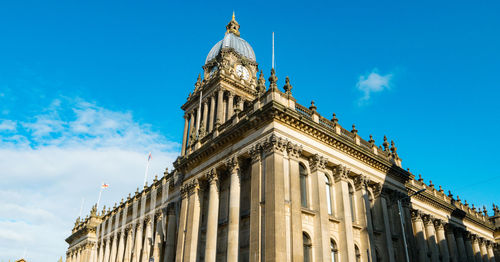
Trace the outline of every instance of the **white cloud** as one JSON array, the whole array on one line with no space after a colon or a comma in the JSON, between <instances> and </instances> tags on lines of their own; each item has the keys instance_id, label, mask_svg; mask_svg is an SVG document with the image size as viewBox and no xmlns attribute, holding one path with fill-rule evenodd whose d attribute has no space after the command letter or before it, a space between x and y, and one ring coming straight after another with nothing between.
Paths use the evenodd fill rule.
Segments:
<instances>
[{"instance_id":1,"label":"white cloud","mask_svg":"<svg viewBox=\"0 0 500 262\"><path fill-rule=\"evenodd\" d=\"M377 69L373 69L369 74L360 76L356 86L358 90L362 91L363 95L358 102L360 106L366 103L370 100L372 93L377 93L391 88L391 80L393 76L392 74L388 74L384 75L379 74Z\"/></svg>"},{"instance_id":2,"label":"white cloud","mask_svg":"<svg viewBox=\"0 0 500 262\"><path fill-rule=\"evenodd\" d=\"M75 220L79 213L81 201L85 198L83 217L87 214L91 206L96 202L101 183L105 182L111 185L103 194L101 203L107 206L111 206L142 185L148 151L152 151L153 159L150 166L149 181L153 179L153 174L163 175L164 167L169 167L177 155L178 144L167 140L164 136L152 130L150 126L136 122L130 112L119 112L106 109L95 104L79 100L64 99L53 103L46 110L26 121L3 120L0 124L0 202L0 261L13 260L22 256L25 251L29 260L36 261L55 261L61 256L65 257L67 246L64 239L69 236Z\"/></svg>"},{"instance_id":3,"label":"white cloud","mask_svg":"<svg viewBox=\"0 0 500 262\"><path fill-rule=\"evenodd\" d=\"M0 132L5 131L15 131L17 128L17 123L15 121L9 120L0 120Z\"/></svg>"}]
</instances>

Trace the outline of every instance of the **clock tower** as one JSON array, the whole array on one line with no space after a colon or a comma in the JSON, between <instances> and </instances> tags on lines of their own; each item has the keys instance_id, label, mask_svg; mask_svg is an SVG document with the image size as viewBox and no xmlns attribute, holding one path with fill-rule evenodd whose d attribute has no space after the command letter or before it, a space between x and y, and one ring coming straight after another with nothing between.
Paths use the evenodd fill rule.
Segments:
<instances>
[{"instance_id":1,"label":"clock tower","mask_svg":"<svg viewBox=\"0 0 500 262\"><path fill-rule=\"evenodd\" d=\"M217 127L222 125L233 117L235 113L240 112L261 93L265 92L265 82L261 72L260 79L257 78L258 66L254 52L249 43L240 37L240 26L233 13L231 21L227 24L224 38L215 44L208 54L203 67L203 79L200 73L194 91L190 93L187 102L181 107L185 112L185 120L182 150L183 156L196 148L196 144L207 135L216 131Z\"/></svg>"}]
</instances>

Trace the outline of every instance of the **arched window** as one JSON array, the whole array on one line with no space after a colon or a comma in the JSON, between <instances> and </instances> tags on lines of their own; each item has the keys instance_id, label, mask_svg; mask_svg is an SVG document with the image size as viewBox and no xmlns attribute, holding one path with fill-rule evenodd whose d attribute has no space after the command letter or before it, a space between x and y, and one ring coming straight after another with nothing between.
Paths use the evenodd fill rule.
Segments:
<instances>
[{"instance_id":1,"label":"arched window","mask_svg":"<svg viewBox=\"0 0 500 262\"><path fill-rule=\"evenodd\" d=\"M307 190L307 171L303 164L299 164L300 183L301 203L302 207L308 207Z\"/></svg>"},{"instance_id":2,"label":"arched window","mask_svg":"<svg viewBox=\"0 0 500 262\"><path fill-rule=\"evenodd\" d=\"M328 212L329 215L332 215L333 206L332 205L332 200L331 196L332 186L329 178L325 173L325 187L326 197Z\"/></svg>"},{"instance_id":3,"label":"arched window","mask_svg":"<svg viewBox=\"0 0 500 262\"><path fill-rule=\"evenodd\" d=\"M360 262L361 260L361 254L359 249L357 245L355 245L355 250L356 262Z\"/></svg>"},{"instance_id":4,"label":"arched window","mask_svg":"<svg viewBox=\"0 0 500 262\"><path fill-rule=\"evenodd\" d=\"M355 213L354 192L354 191L351 184L348 184L349 196L350 205L352 220L354 222L356 220Z\"/></svg>"},{"instance_id":5,"label":"arched window","mask_svg":"<svg viewBox=\"0 0 500 262\"><path fill-rule=\"evenodd\" d=\"M308 262L312 261L312 245L310 237L304 232L303 233L303 248L304 262Z\"/></svg>"},{"instance_id":6,"label":"arched window","mask_svg":"<svg viewBox=\"0 0 500 262\"><path fill-rule=\"evenodd\" d=\"M336 262L339 261L338 256L338 249L336 243L332 238L331 241L330 245L331 253L331 260L332 262Z\"/></svg>"}]
</instances>

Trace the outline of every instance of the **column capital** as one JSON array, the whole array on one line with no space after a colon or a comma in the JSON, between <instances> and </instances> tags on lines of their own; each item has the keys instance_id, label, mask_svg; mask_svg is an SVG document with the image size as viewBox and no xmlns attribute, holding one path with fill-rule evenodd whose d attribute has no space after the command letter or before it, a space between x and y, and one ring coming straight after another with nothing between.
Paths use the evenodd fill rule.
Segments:
<instances>
[{"instance_id":1,"label":"column capital","mask_svg":"<svg viewBox=\"0 0 500 262\"><path fill-rule=\"evenodd\" d=\"M297 159L299 158L303 150L301 145L295 144L290 141L288 141L286 150L287 150L288 155L290 158Z\"/></svg>"},{"instance_id":2,"label":"column capital","mask_svg":"<svg viewBox=\"0 0 500 262\"><path fill-rule=\"evenodd\" d=\"M334 169L334 173L333 173L335 181L346 181L348 180L348 176L350 172L350 169L343 165L339 165Z\"/></svg>"},{"instance_id":3,"label":"column capital","mask_svg":"<svg viewBox=\"0 0 500 262\"><path fill-rule=\"evenodd\" d=\"M432 215L426 214L422 216L422 219L425 225L427 226L431 225L434 226L433 222L434 218Z\"/></svg>"},{"instance_id":4,"label":"column capital","mask_svg":"<svg viewBox=\"0 0 500 262\"><path fill-rule=\"evenodd\" d=\"M438 230L444 230L444 228L445 222L444 222L440 219L434 219L434 225L437 231Z\"/></svg>"},{"instance_id":5,"label":"column capital","mask_svg":"<svg viewBox=\"0 0 500 262\"><path fill-rule=\"evenodd\" d=\"M233 93L228 91L228 95L227 93L228 98L233 98L234 96L234 94Z\"/></svg>"},{"instance_id":6,"label":"column capital","mask_svg":"<svg viewBox=\"0 0 500 262\"><path fill-rule=\"evenodd\" d=\"M268 154L275 153L283 153L286 148L287 142L286 140L273 134L267 138L263 143L262 146L264 153Z\"/></svg>"},{"instance_id":7,"label":"column capital","mask_svg":"<svg viewBox=\"0 0 500 262\"><path fill-rule=\"evenodd\" d=\"M309 158L309 165L312 172L319 171L325 170L328 160L327 158L322 156L318 154L315 154Z\"/></svg>"},{"instance_id":8,"label":"column capital","mask_svg":"<svg viewBox=\"0 0 500 262\"><path fill-rule=\"evenodd\" d=\"M370 179L365 175L361 175L363 174L359 175L354 178L354 182L356 190L366 189L367 188L369 183L370 183Z\"/></svg>"},{"instance_id":9,"label":"column capital","mask_svg":"<svg viewBox=\"0 0 500 262\"><path fill-rule=\"evenodd\" d=\"M239 162L237 156L232 156L230 157L224 161L225 165L228 169L230 173L236 172L240 169L239 164Z\"/></svg>"},{"instance_id":10,"label":"column capital","mask_svg":"<svg viewBox=\"0 0 500 262\"><path fill-rule=\"evenodd\" d=\"M422 222L422 212L420 210L412 209L411 211L411 215L412 221L417 221Z\"/></svg>"},{"instance_id":11,"label":"column capital","mask_svg":"<svg viewBox=\"0 0 500 262\"><path fill-rule=\"evenodd\" d=\"M261 160L262 146L261 144L257 143L250 148L248 152L252 160L252 163L258 162Z\"/></svg>"}]
</instances>

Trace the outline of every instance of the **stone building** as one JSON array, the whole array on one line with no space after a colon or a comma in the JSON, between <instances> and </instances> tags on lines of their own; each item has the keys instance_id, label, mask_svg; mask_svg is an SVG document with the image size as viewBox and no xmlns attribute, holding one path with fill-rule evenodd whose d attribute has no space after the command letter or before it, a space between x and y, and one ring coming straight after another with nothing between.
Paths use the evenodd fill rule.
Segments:
<instances>
[{"instance_id":1,"label":"stone building","mask_svg":"<svg viewBox=\"0 0 500 262\"><path fill-rule=\"evenodd\" d=\"M321 116L313 102L309 107L300 106L293 94L289 77L280 91L274 69L269 76L267 88L262 71L258 73L258 66L252 47L240 37L239 26L233 15L223 39L211 49L193 91L181 108L185 111L182 150L171 172L167 170L162 178L155 178L153 184L129 196L111 209L98 212L95 205L87 219L77 220L70 236L66 240L69 244L65 259L70 262L209 261L391 261L425 261L460 261L493 262L499 256L500 230L500 210L495 205L493 217L443 190L425 182L402 168L395 144L384 137L382 145L377 147L372 137L367 141L361 138L354 127L349 131L341 126L334 114L332 120Z\"/></svg>"}]
</instances>

